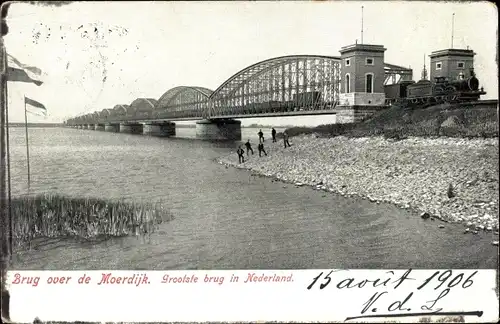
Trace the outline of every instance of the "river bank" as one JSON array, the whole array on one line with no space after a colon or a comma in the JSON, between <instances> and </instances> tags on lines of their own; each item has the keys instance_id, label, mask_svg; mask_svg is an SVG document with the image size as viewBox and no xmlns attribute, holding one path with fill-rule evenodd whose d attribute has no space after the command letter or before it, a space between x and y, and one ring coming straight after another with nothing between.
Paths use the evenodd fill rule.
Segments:
<instances>
[{"instance_id":1,"label":"river bank","mask_svg":"<svg viewBox=\"0 0 500 324\"><path fill-rule=\"evenodd\" d=\"M373 202L389 202L404 208L416 210L422 214L422 218L430 220L439 219L445 222L458 222L464 224L464 232L476 233L481 230L498 232L498 197L499 189L498 162L498 139L422 138L414 137L398 141L379 137L349 138L341 136L330 138L317 138L313 135L305 135L291 138L292 147L284 149L281 142L273 143L266 141L267 157L259 158L257 153L240 165L235 152L217 159L218 163L250 170L255 173L271 177L298 185L308 185L318 189L346 196L357 196L368 199ZM441 222L435 226L444 226Z\"/></svg>"}]
</instances>

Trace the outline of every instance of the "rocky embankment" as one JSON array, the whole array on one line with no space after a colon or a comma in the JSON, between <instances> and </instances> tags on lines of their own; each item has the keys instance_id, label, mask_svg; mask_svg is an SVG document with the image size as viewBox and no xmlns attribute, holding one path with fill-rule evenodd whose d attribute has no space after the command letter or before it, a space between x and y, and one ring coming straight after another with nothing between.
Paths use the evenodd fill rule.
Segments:
<instances>
[{"instance_id":1,"label":"rocky embankment","mask_svg":"<svg viewBox=\"0 0 500 324\"><path fill-rule=\"evenodd\" d=\"M480 230L498 232L499 174L498 139L412 138L399 141L388 140L381 137L359 138L347 138L342 136L331 138L320 138L311 135L291 138L291 147L284 149L281 142L273 143L266 142L267 157L259 158L257 153L239 165L236 152L218 159L219 163L251 170L256 173L299 185L309 185L317 189L336 193L346 196L360 196L374 202L389 202L405 208L410 208L420 212L423 219L439 219L446 222L459 222L464 224L465 232L476 233Z\"/></svg>"}]
</instances>

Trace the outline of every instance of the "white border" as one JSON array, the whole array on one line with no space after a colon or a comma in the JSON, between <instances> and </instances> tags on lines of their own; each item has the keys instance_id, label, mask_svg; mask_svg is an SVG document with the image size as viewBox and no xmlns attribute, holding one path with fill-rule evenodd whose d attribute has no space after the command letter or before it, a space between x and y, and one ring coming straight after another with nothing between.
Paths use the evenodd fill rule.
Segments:
<instances>
[{"instance_id":1,"label":"white border","mask_svg":"<svg viewBox=\"0 0 500 324\"><path fill-rule=\"evenodd\" d=\"M466 322L496 322L498 318L498 298L495 293L496 281L496 270L447 270L344 270L324 269L320 270L247 270L223 271L9 271L7 281L7 288L10 293L10 313L12 322L32 322L36 316L42 321L143 322L204 322L208 321L225 322L245 321L322 322L344 321L348 318L368 315L425 313L425 316L358 319L346 322L375 321L418 322L420 317L428 317L431 312L461 312L482 311L482 317L466 316ZM38 284L12 284L16 277L38 277ZM99 284L107 273L116 278L123 277L129 278L120 283ZM67 283L47 284L48 278L72 277ZM381 296L368 307L366 303L374 296ZM231 280L238 275L239 281ZM281 276L285 281L276 281Z\"/></svg>"}]
</instances>

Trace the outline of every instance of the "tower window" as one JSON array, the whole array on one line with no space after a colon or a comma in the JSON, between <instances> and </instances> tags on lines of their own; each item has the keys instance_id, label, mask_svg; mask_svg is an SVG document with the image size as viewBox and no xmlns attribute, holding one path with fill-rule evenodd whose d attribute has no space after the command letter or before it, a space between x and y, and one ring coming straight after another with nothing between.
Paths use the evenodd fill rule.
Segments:
<instances>
[{"instance_id":1,"label":"tower window","mask_svg":"<svg viewBox=\"0 0 500 324\"><path fill-rule=\"evenodd\" d=\"M373 93L373 74L371 73L369 73L365 75L365 85L366 93Z\"/></svg>"},{"instance_id":2,"label":"tower window","mask_svg":"<svg viewBox=\"0 0 500 324\"><path fill-rule=\"evenodd\" d=\"M436 65L436 70L441 70L442 68L442 62L437 62Z\"/></svg>"},{"instance_id":3,"label":"tower window","mask_svg":"<svg viewBox=\"0 0 500 324\"><path fill-rule=\"evenodd\" d=\"M457 68L464 68L465 67L465 63L463 62L457 62Z\"/></svg>"},{"instance_id":4,"label":"tower window","mask_svg":"<svg viewBox=\"0 0 500 324\"><path fill-rule=\"evenodd\" d=\"M374 65L374 59L372 58L366 58L366 65Z\"/></svg>"},{"instance_id":5,"label":"tower window","mask_svg":"<svg viewBox=\"0 0 500 324\"><path fill-rule=\"evenodd\" d=\"M348 74L346 74L345 81L345 93L350 93L350 75Z\"/></svg>"},{"instance_id":6,"label":"tower window","mask_svg":"<svg viewBox=\"0 0 500 324\"><path fill-rule=\"evenodd\" d=\"M346 59L345 61L345 65L348 66L350 66L350 59Z\"/></svg>"}]
</instances>

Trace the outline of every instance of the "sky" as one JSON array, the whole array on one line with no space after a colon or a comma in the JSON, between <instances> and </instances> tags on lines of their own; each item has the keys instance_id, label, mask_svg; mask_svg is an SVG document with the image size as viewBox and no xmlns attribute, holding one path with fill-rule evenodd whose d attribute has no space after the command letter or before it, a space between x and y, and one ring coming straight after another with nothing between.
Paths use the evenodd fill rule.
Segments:
<instances>
[{"instance_id":1,"label":"sky","mask_svg":"<svg viewBox=\"0 0 500 324\"><path fill-rule=\"evenodd\" d=\"M449 48L451 44L452 13L455 13L454 36L454 48L472 48L475 52L475 72L487 94L484 99L498 99L497 36L497 9L489 2L465 3L453 2L357 1L202 2L77 2L62 6L46 6L17 3L11 5L8 16L9 34L4 38L7 52L23 63L39 67L44 73L42 86L9 82L9 118L11 122L24 122L23 97L27 96L44 104L48 110L48 117L29 116L31 122L60 122L71 117L113 107L117 104L129 104L136 98L144 97L157 99L169 89L178 86L202 86L214 90L232 75L250 65L277 56L300 54L339 56L340 47L356 43L361 37L361 6L363 6L363 43L368 44L380 44L386 47L385 62L413 68L413 78L419 80L425 57L428 70L431 51ZM325 116L300 118L301 124L317 124L325 121ZM248 119L243 124L258 123L266 124L266 119ZM285 118L273 124L291 124L290 119Z\"/></svg>"}]
</instances>

